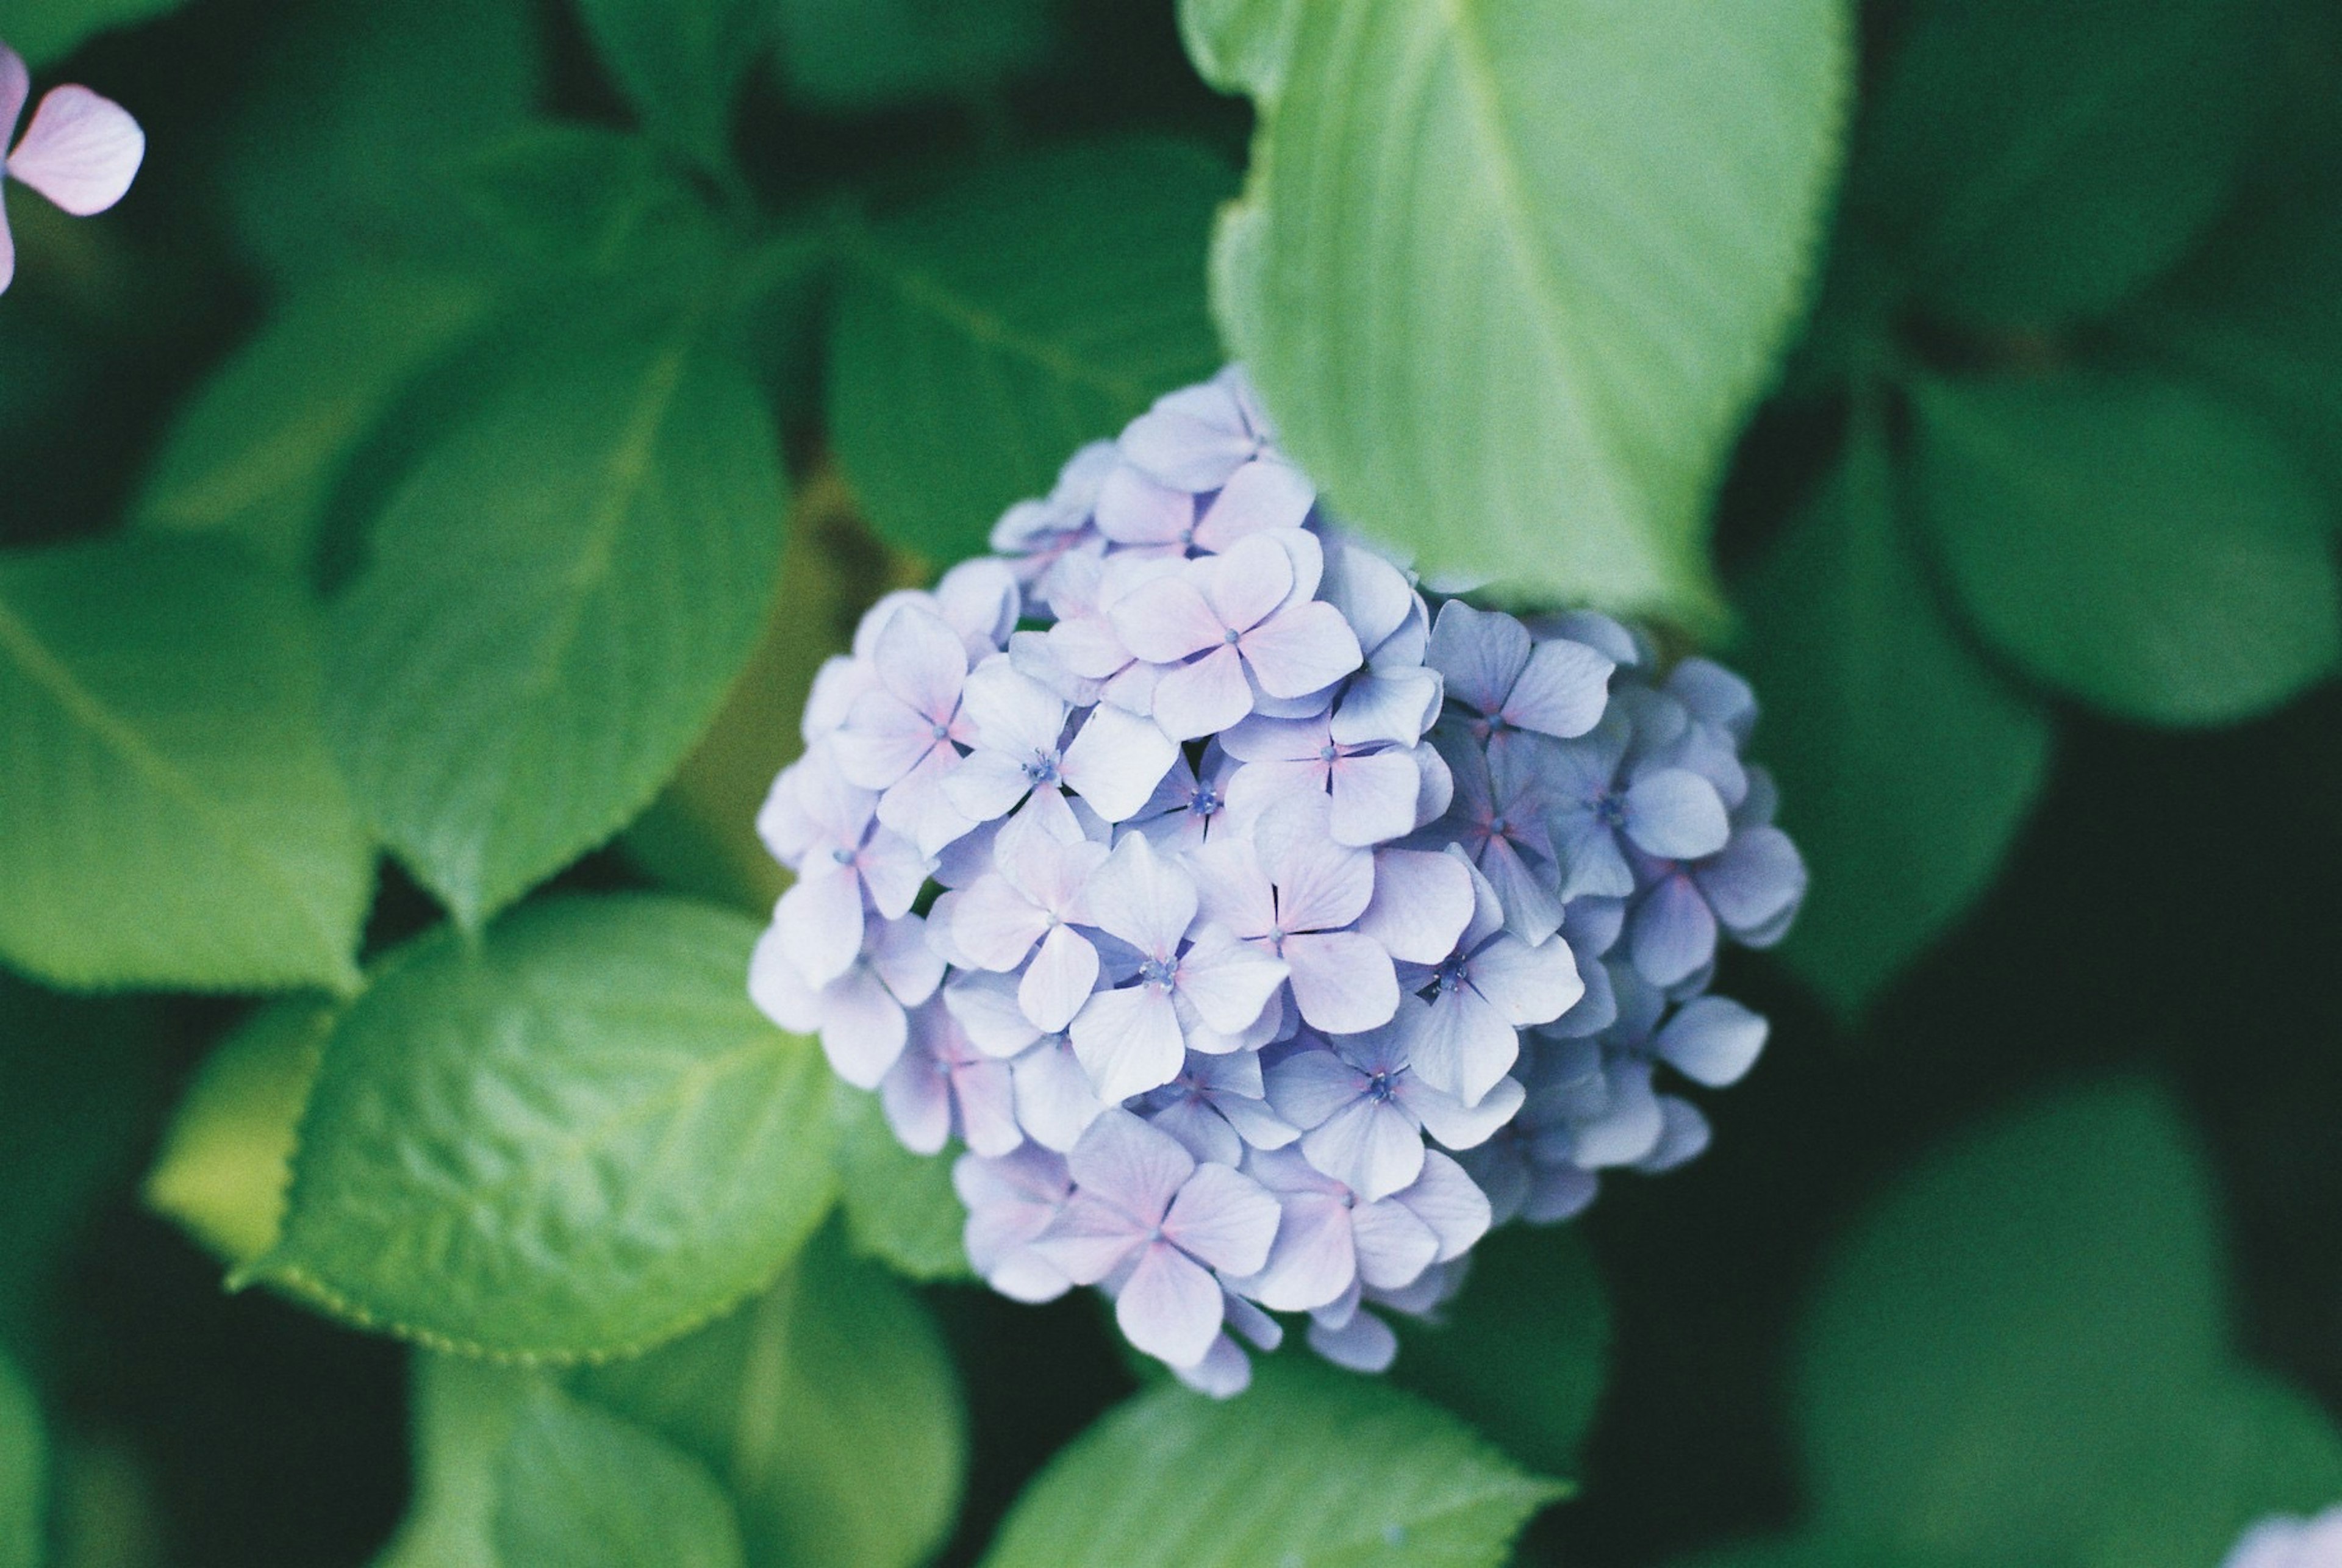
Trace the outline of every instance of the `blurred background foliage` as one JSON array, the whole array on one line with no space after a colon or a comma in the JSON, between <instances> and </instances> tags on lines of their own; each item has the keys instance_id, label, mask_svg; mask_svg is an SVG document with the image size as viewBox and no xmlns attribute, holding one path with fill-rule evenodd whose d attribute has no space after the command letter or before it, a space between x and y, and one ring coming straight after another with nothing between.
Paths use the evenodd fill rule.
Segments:
<instances>
[{"instance_id":1,"label":"blurred background foliage","mask_svg":"<svg viewBox=\"0 0 2342 1568\"><path fill-rule=\"evenodd\" d=\"M10 0L0 31L50 81L87 81L144 120L150 158L119 212L78 224L15 192L19 278L0 305L0 1565L332 1564L1497 1562L1586 1563L2208 1564L2253 1515L2342 1499L2342 1000L2331 981L2341 924L2342 10L2328 0L1882 0L1738 7L1551 0ZM1446 1326L1412 1333L1387 1388L1279 1361L1232 1406L1136 1383L1086 1301L1021 1309L966 1283L944 1165L913 1159L740 994L746 944L780 885L750 826L818 664L874 597L966 554L1070 452L1235 354L1344 514L1506 595L1641 611L1746 664L1815 890L1795 937L1730 980L1776 1018L1773 1053L1691 1172L1616 1190L1574 1228L1492 1241ZM625 1201L579 1207L590 1174L613 1172Z\"/></svg>"}]
</instances>

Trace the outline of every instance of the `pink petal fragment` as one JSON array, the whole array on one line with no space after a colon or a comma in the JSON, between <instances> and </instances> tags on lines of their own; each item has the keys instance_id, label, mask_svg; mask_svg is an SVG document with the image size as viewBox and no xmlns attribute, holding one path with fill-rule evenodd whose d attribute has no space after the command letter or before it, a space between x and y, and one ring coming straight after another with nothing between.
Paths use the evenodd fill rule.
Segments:
<instances>
[{"instance_id":1,"label":"pink petal fragment","mask_svg":"<svg viewBox=\"0 0 2342 1568\"><path fill-rule=\"evenodd\" d=\"M55 88L43 98L24 136L6 161L7 174L38 191L71 215L85 216L103 212L123 199L142 163L146 139L135 120L121 106L85 87L69 85ZM0 82L0 100L5 100L6 85Z\"/></svg>"}]
</instances>

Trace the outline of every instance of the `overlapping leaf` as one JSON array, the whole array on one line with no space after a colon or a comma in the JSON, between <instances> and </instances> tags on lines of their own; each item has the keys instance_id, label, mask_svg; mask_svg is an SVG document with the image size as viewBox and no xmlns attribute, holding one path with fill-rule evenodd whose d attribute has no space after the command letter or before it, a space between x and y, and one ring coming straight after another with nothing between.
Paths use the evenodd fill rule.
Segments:
<instances>
[{"instance_id":1,"label":"overlapping leaf","mask_svg":"<svg viewBox=\"0 0 2342 1568\"><path fill-rule=\"evenodd\" d=\"M610 1413L545 1387L525 1398L498 1463L494 1538L501 1568L635 1568L654 1563L664 1568L745 1568L739 1525L730 1500L704 1465L656 1435Z\"/></svg>"}]
</instances>

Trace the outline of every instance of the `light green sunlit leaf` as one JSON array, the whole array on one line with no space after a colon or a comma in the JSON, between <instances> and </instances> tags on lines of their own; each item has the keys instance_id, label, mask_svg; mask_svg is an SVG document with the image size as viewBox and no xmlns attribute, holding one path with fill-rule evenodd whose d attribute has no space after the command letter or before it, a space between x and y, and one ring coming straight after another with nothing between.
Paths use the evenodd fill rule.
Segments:
<instances>
[{"instance_id":1,"label":"light green sunlit leaf","mask_svg":"<svg viewBox=\"0 0 2342 1568\"><path fill-rule=\"evenodd\" d=\"M1718 7L1681 0L1614 5L1581 0L1511 0L1466 6L1434 0L1303 5L1275 104L1256 141L1248 194L1221 229L1214 266L1215 307L1295 455L1345 517L1443 567L1614 607L1713 613L1706 546L1709 495L1806 288L1848 94L1847 16L1834 0Z\"/></svg>"},{"instance_id":2,"label":"light green sunlit leaf","mask_svg":"<svg viewBox=\"0 0 2342 1568\"><path fill-rule=\"evenodd\" d=\"M472 943L444 928L395 954L333 1030L301 1128L289 1205L278 1245L248 1271L347 1319L433 1345L550 1363L640 1350L711 1320L784 1268L828 1209L833 1193L827 1072L816 1047L777 1031L746 999L745 974L756 927L739 916L679 900L633 895L557 900L526 907Z\"/></svg>"},{"instance_id":3,"label":"light green sunlit leaf","mask_svg":"<svg viewBox=\"0 0 2342 1568\"><path fill-rule=\"evenodd\" d=\"M1179 0L1177 11L1183 45L1202 78L1223 92L1249 95L1267 109L1275 104L1305 0Z\"/></svg>"},{"instance_id":4,"label":"light green sunlit leaf","mask_svg":"<svg viewBox=\"0 0 2342 1568\"><path fill-rule=\"evenodd\" d=\"M705 1466L664 1440L605 1410L575 1400L552 1388L539 1388L525 1403L498 1464L494 1539L504 1568L745 1568L738 1523L730 1501Z\"/></svg>"},{"instance_id":5,"label":"light green sunlit leaf","mask_svg":"<svg viewBox=\"0 0 2342 1568\"><path fill-rule=\"evenodd\" d=\"M496 1509L499 1461L530 1395L545 1385L541 1374L418 1349L414 1353L410 1374L410 1419L415 1484L408 1513L373 1568L511 1568L497 1554L492 1534Z\"/></svg>"},{"instance_id":6,"label":"light green sunlit leaf","mask_svg":"<svg viewBox=\"0 0 2342 1568\"><path fill-rule=\"evenodd\" d=\"M315 614L297 583L224 545L146 535L0 557L0 957L65 986L245 989L355 984L354 949L372 886L372 856L320 735Z\"/></svg>"},{"instance_id":7,"label":"light green sunlit leaf","mask_svg":"<svg viewBox=\"0 0 2342 1568\"><path fill-rule=\"evenodd\" d=\"M839 1083L836 1091L836 1113L841 1127L837 1150L841 1207L853 1249L912 1279L926 1282L974 1279L962 1240L967 1213L952 1184L955 1149L931 1157L907 1151L886 1124L877 1096Z\"/></svg>"}]
</instances>

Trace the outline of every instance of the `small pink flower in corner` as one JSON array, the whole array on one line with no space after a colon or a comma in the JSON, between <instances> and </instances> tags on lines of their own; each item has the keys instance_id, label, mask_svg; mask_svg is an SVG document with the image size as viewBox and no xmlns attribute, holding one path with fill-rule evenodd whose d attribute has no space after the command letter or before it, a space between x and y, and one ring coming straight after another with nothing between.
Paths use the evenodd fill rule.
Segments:
<instances>
[{"instance_id":1,"label":"small pink flower in corner","mask_svg":"<svg viewBox=\"0 0 2342 1568\"><path fill-rule=\"evenodd\" d=\"M126 193L144 158L145 134L127 110L85 87L69 85L54 88L42 98L24 135L0 166L6 175L35 189L69 215L85 217L109 209ZM13 132L29 93L29 75L23 58L0 43L0 146ZM0 201L0 292L14 280L15 244L7 227L4 201Z\"/></svg>"}]
</instances>

